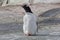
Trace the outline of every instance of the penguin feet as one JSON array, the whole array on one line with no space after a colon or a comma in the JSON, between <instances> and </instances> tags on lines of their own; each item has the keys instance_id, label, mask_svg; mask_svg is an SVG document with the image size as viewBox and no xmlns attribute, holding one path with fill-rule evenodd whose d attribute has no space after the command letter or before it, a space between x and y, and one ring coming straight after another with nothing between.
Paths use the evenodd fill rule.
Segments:
<instances>
[{"instance_id":1,"label":"penguin feet","mask_svg":"<svg viewBox=\"0 0 60 40\"><path fill-rule=\"evenodd\" d=\"M25 36L38 36L36 34L32 34L28 33L29 34L25 34Z\"/></svg>"},{"instance_id":2,"label":"penguin feet","mask_svg":"<svg viewBox=\"0 0 60 40\"><path fill-rule=\"evenodd\" d=\"M27 36L32 36L32 34L28 33L29 34L24 34Z\"/></svg>"}]
</instances>

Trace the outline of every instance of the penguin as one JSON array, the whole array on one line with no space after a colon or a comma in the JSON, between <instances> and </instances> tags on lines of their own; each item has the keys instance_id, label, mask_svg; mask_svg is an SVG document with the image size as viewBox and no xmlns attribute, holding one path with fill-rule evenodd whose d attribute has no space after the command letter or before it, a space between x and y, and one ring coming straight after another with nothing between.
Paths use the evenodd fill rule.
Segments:
<instances>
[{"instance_id":1,"label":"penguin","mask_svg":"<svg viewBox=\"0 0 60 40\"><path fill-rule=\"evenodd\" d=\"M22 6L26 13L25 14L23 18L23 31L25 35L32 36L30 35L35 35L37 31L37 24L36 23L37 19L36 14L35 16L28 5L24 5Z\"/></svg>"}]
</instances>

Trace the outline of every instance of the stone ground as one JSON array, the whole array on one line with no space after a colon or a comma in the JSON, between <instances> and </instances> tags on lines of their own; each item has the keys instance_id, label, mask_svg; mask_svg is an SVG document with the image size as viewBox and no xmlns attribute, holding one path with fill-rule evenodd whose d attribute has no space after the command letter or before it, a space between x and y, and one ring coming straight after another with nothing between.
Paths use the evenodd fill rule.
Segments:
<instances>
[{"instance_id":1,"label":"stone ground","mask_svg":"<svg viewBox=\"0 0 60 40\"><path fill-rule=\"evenodd\" d=\"M22 30L23 26L23 20L22 22L23 18L22 19L23 16L24 11L25 12L22 7L18 5L16 6L12 6L0 7L0 40L60 40L60 4L37 4L39 5L35 4L37 5L33 4L35 5L30 6L32 10L38 17L38 25L39 29L37 35L33 36L26 36L24 35ZM52 9L52 10L51 11L51 9ZM49 11L48 12L48 10L49 10Z\"/></svg>"}]
</instances>

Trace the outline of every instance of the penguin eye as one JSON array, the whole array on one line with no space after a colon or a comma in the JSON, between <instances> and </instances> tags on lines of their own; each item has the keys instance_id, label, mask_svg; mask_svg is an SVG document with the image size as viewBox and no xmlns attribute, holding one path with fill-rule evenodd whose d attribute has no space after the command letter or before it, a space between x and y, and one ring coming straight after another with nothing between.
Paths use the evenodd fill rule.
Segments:
<instances>
[{"instance_id":1,"label":"penguin eye","mask_svg":"<svg viewBox=\"0 0 60 40\"><path fill-rule=\"evenodd\" d=\"M26 7L29 7L27 4Z\"/></svg>"}]
</instances>

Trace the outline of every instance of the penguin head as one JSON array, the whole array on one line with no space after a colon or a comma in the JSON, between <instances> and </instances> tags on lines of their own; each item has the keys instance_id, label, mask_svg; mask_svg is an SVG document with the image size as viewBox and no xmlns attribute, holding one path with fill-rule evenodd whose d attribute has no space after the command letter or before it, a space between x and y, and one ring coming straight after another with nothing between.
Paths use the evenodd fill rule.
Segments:
<instances>
[{"instance_id":1,"label":"penguin head","mask_svg":"<svg viewBox=\"0 0 60 40\"><path fill-rule=\"evenodd\" d=\"M25 5L22 6L26 12L32 13L32 12L29 6L25 4Z\"/></svg>"}]
</instances>

